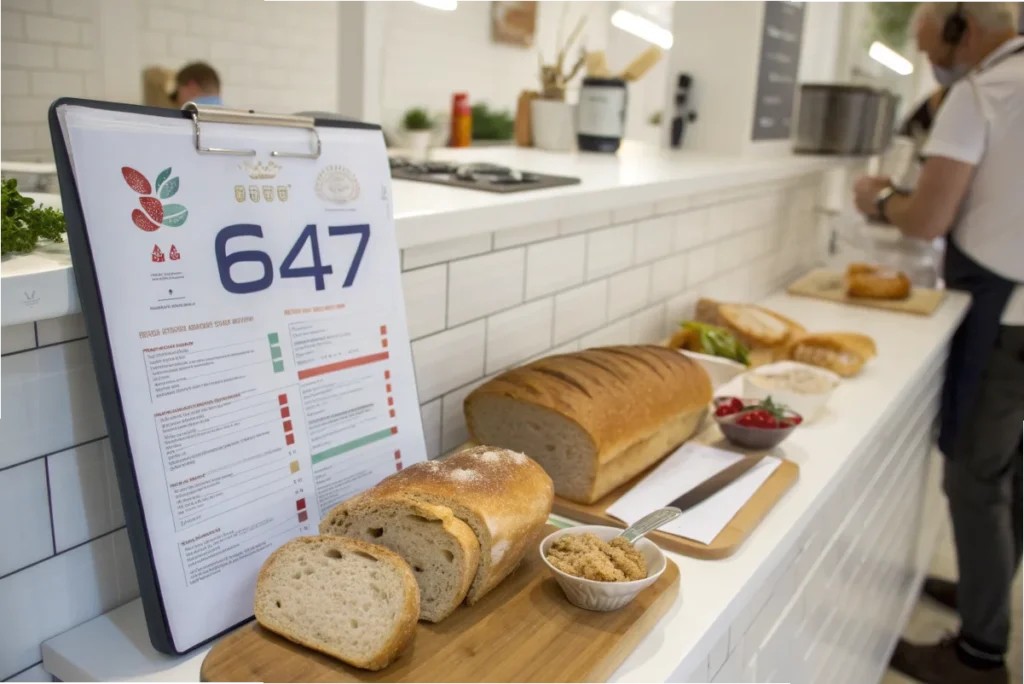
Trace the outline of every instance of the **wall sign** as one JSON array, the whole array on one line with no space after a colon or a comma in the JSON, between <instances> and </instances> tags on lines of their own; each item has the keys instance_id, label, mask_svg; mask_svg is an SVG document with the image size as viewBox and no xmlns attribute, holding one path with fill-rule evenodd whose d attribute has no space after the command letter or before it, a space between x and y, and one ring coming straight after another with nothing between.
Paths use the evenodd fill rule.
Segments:
<instances>
[{"instance_id":1,"label":"wall sign","mask_svg":"<svg viewBox=\"0 0 1024 684\"><path fill-rule=\"evenodd\" d=\"M764 3L764 19L753 122L752 137L753 141L789 139L791 132L791 118L793 113L803 29L804 2L777 1Z\"/></svg>"},{"instance_id":2,"label":"wall sign","mask_svg":"<svg viewBox=\"0 0 1024 684\"><path fill-rule=\"evenodd\" d=\"M192 121L182 113L70 101L53 106L51 123L69 224L69 240L90 336L151 637L159 650L181 653L252 617L256 573L270 552L292 537L316 533L319 520L333 505L426 457L404 310L390 198L390 177L382 134L374 126L318 124L320 151L316 158L291 158L272 151L309 149L311 129L203 122L203 146L252 149L249 155L199 154Z\"/></svg>"}]
</instances>

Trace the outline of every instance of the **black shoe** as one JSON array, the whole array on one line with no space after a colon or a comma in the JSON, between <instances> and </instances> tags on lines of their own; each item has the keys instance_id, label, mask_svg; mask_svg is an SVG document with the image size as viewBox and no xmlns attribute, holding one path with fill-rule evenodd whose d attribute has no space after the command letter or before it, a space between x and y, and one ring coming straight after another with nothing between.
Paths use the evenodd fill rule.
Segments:
<instances>
[{"instance_id":1,"label":"black shoe","mask_svg":"<svg viewBox=\"0 0 1024 684\"><path fill-rule=\"evenodd\" d=\"M935 577L927 577L924 583L922 593L941 605L953 611L957 611L957 583L952 581Z\"/></svg>"},{"instance_id":2,"label":"black shoe","mask_svg":"<svg viewBox=\"0 0 1024 684\"><path fill-rule=\"evenodd\" d=\"M916 645L900 639L890 664L891 668L921 682L928 684L1009 684L1009 675L1005 665L989 669L977 669L970 667L961 660L957 652L957 637L949 637L936 644Z\"/></svg>"}]
</instances>

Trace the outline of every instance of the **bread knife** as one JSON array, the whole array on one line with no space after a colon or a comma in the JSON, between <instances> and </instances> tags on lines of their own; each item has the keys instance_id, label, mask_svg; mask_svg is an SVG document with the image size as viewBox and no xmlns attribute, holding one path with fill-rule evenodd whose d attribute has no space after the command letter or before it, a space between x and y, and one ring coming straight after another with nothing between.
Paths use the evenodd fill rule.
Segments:
<instances>
[{"instance_id":1,"label":"bread knife","mask_svg":"<svg viewBox=\"0 0 1024 684\"><path fill-rule=\"evenodd\" d=\"M666 506L677 508L681 511L685 511L701 503L737 480L752 469L767 455L763 452L761 455L745 458L727 467L689 490L671 502Z\"/></svg>"}]
</instances>

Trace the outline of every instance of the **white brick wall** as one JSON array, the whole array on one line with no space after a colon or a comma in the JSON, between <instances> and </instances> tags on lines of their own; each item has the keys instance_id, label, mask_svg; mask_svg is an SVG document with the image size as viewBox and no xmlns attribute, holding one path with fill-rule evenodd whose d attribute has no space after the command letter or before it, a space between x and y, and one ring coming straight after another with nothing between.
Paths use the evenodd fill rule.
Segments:
<instances>
[{"instance_id":1,"label":"white brick wall","mask_svg":"<svg viewBox=\"0 0 1024 684\"><path fill-rule=\"evenodd\" d=\"M209 60L220 73L225 101L230 106L270 111L337 110L337 7L331 2L274 3L261 0L2 0L2 134L0 151L4 159L43 160L53 158L45 117L50 102L61 96L113 99L141 100L141 71L150 65L176 69L191 60ZM117 69L104 67L116 62Z\"/></svg>"},{"instance_id":2,"label":"white brick wall","mask_svg":"<svg viewBox=\"0 0 1024 684\"><path fill-rule=\"evenodd\" d=\"M599 345L658 342L691 313L698 295L725 294L737 299L759 299L809 266L814 253L801 247L813 243L816 176L780 184L750 188L743 196L711 195L628 208L618 216L628 222L614 225L611 211L585 215L560 221L404 250L402 277L428 455L435 458L467 439L461 404L471 390L497 372L540 356ZM31 670L40 660L38 643L135 597L138 593L81 316L3 328L1 333L3 362L0 415L0 613L0 680ZM743 258L723 262L714 257L725 249L741 249ZM728 217L730 226L715 225L715 216Z\"/></svg>"}]
</instances>

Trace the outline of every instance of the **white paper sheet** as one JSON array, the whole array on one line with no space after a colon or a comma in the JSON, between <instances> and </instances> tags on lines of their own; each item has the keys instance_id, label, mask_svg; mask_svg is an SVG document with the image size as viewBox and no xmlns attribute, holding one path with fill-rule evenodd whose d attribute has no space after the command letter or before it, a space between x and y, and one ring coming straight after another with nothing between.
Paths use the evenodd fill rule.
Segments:
<instances>
[{"instance_id":1,"label":"white paper sheet","mask_svg":"<svg viewBox=\"0 0 1024 684\"><path fill-rule=\"evenodd\" d=\"M608 514L627 523L632 523L645 515L663 507L717 473L743 458L743 455L694 443L686 443L665 460L636 486L607 509ZM708 544L713 540L781 463L781 459L767 455L753 468L731 484L661 528L665 532Z\"/></svg>"}]
</instances>

